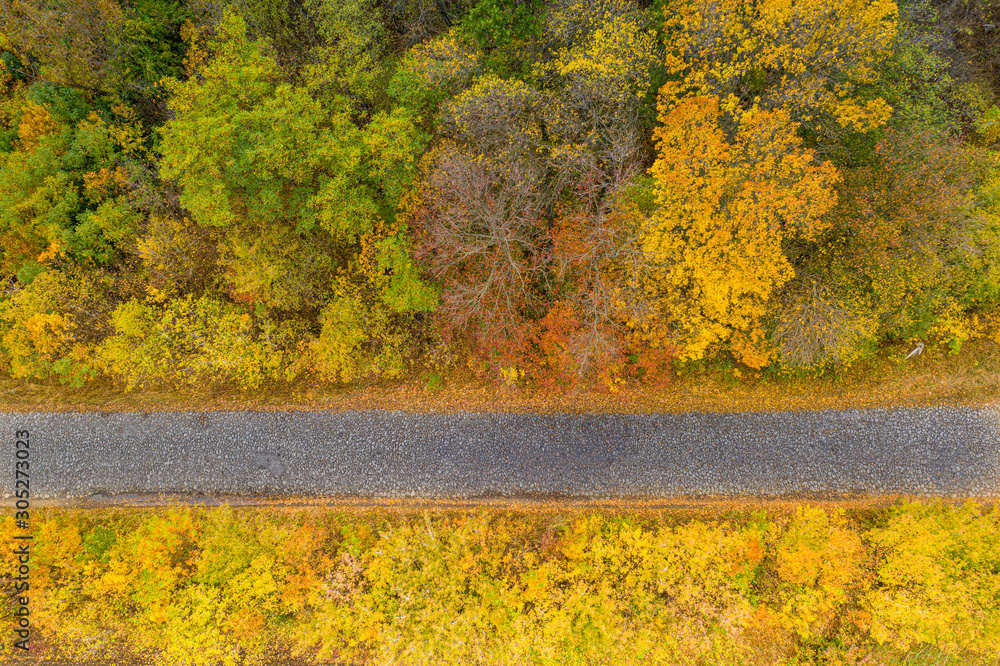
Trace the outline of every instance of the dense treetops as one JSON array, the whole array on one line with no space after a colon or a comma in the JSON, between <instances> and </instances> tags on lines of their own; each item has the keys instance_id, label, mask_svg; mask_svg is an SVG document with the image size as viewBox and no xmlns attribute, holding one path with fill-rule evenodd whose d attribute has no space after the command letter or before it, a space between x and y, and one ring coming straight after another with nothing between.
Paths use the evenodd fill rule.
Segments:
<instances>
[{"instance_id":1,"label":"dense treetops","mask_svg":"<svg viewBox=\"0 0 1000 666\"><path fill-rule=\"evenodd\" d=\"M488 379L536 382L553 390L592 381L611 390L625 380L662 381L674 364L727 355L749 369L822 371L864 360L888 342L934 338L955 348L983 331L1000 304L999 164L992 147L1000 132L994 67L1000 39L984 25L999 17L992 1L715 0L517 0L303 0L99 0L0 0L0 365L17 379L54 378L77 387L104 376L126 388L226 381L248 389L304 377L347 382L369 375L395 377L444 357L459 359Z\"/></svg>"}]
</instances>

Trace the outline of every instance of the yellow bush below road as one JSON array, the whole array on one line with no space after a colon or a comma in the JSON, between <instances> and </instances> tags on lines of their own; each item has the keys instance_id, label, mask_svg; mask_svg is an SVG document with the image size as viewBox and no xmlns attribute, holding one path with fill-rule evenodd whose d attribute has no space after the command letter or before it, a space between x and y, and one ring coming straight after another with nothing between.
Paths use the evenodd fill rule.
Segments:
<instances>
[{"instance_id":1,"label":"yellow bush below road","mask_svg":"<svg viewBox=\"0 0 1000 666\"><path fill-rule=\"evenodd\" d=\"M297 655L314 663L439 664L866 664L924 663L997 664L1000 646L1000 505L901 503L858 511L802 505L793 512L754 510L693 517L665 511L653 514L589 513L547 515L490 510L404 514L381 511L354 515L322 510L199 508L92 510L43 509L31 517L30 591L15 593L12 573L5 581L4 620L11 628L18 596L28 594L35 650L45 645L74 660L121 660L122 655L144 654L158 665L272 664L279 655ZM26 533L8 516L3 527L5 571L17 571L13 536Z\"/></svg>"}]
</instances>

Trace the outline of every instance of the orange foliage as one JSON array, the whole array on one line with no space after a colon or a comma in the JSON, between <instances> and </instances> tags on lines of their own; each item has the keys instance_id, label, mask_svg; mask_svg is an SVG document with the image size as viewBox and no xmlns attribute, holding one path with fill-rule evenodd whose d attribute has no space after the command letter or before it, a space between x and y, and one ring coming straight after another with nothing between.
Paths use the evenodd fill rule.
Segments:
<instances>
[{"instance_id":1,"label":"orange foliage","mask_svg":"<svg viewBox=\"0 0 1000 666\"><path fill-rule=\"evenodd\" d=\"M102 199L120 194L127 183L127 173L119 166L112 169L104 167L96 171L83 173L84 189L92 199Z\"/></svg>"},{"instance_id":2,"label":"orange foliage","mask_svg":"<svg viewBox=\"0 0 1000 666\"><path fill-rule=\"evenodd\" d=\"M537 342L542 355L540 379L543 387L547 390L556 390L562 387L575 387L579 382L579 365L572 352L573 337L579 332L581 327L579 314L571 304L557 302L537 324Z\"/></svg>"},{"instance_id":3,"label":"orange foliage","mask_svg":"<svg viewBox=\"0 0 1000 666\"><path fill-rule=\"evenodd\" d=\"M18 127L18 135L20 139L22 148L26 152L34 150L37 146L40 138L56 130L58 126L46 107L27 101L23 108L21 120Z\"/></svg>"}]
</instances>

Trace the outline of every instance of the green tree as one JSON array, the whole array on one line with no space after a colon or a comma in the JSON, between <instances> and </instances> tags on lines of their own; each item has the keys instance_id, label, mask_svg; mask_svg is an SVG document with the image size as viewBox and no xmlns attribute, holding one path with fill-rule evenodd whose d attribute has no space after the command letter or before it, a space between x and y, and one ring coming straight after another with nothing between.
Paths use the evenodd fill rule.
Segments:
<instances>
[{"instance_id":1,"label":"green tree","mask_svg":"<svg viewBox=\"0 0 1000 666\"><path fill-rule=\"evenodd\" d=\"M123 253L131 251L133 238L141 217L128 199L128 175L122 168L121 146L116 143L113 128L94 112L80 93L72 89L52 84L36 83L28 88L25 101L20 110L17 149L0 155L0 233L7 241L2 248L3 272L8 276L35 262L54 262L66 257L75 262L107 265Z\"/></svg>"},{"instance_id":2,"label":"green tree","mask_svg":"<svg viewBox=\"0 0 1000 666\"><path fill-rule=\"evenodd\" d=\"M526 73L533 59L533 43L540 36L542 22L540 18L545 6L536 0L479 0L460 21L459 30L476 42L484 57L486 69L502 76Z\"/></svg>"},{"instance_id":3,"label":"green tree","mask_svg":"<svg viewBox=\"0 0 1000 666\"><path fill-rule=\"evenodd\" d=\"M371 113L377 100L384 98L384 84L389 73L389 36L385 26L380 6L370 0L312 0L307 4L320 41L311 51L311 61L304 69L303 78L310 90L327 106L341 107L345 96L362 113Z\"/></svg>"},{"instance_id":4,"label":"green tree","mask_svg":"<svg viewBox=\"0 0 1000 666\"><path fill-rule=\"evenodd\" d=\"M350 285L369 309L386 311L381 320L399 325L415 311L433 308L435 292L420 280L409 259L406 227L395 220L395 208L410 186L416 157L425 142L407 109L376 113L362 129L352 122L348 98L334 96L325 107L305 89L285 82L275 60L267 55L268 41L248 39L245 22L231 10L224 15L206 49L211 56L197 62L187 81L170 82L172 119L163 129L161 174L181 185L180 204L189 211L194 222L222 230L221 261L229 273L229 294L279 310L321 309ZM349 340L346 357L378 335L359 317L351 320L351 328L322 334L321 339L334 346Z\"/></svg>"},{"instance_id":5,"label":"green tree","mask_svg":"<svg viewBox=\"0 0 1000 666\"><path fill-rule=\"evenodd\" d=\"M906 134L890 130L877 146L874 165L844 170L844 180L838 190L838 204L828 217L831 226L813 242L790 253L796 268L796 278L777 301L775 338L785 365L822 367L831 362L848 363L871 352L876 344L888 338L923 339L936 334L955 348L972 335L964 314L967 308L991 309L997 301L1000 260L995 210L988 196L973 197L979 190L977 183L996 167L996 158L983 151L960 146L955 140L935 138L931 130Z\"/></svg>"}]
</instances>

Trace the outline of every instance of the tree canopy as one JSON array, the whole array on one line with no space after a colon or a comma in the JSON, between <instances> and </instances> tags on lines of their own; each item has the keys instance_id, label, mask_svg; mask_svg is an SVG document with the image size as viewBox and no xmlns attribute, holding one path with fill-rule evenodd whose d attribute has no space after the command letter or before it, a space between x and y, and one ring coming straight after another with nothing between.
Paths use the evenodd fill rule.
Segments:
<instances>
[{"instance_id":1,"label":"tree canopy","mask_svg":"<svg viewBox=\"0 0 1000 666\"><path fill-rule=\"evenodd\" d=\"M552 391L592 382L613 391L625 381L664 382L674 365L722 357L750 369L826 371L865 359L893 341L935 338L955 348L979 333L1000 304L996 139L1000 134L994 62L998 32L983 28L993 10L986 4L917 0L662 0L516 0L237 0L99 0L0 0L0 280L0 356L6 371L22 379L54 378L76 385L104 378L128 387L226 381L249 389L303 378L343 382L374 376L397 377L449 358L499 382L535 381Z\"/></svg>"}]
</instances>

